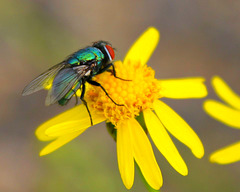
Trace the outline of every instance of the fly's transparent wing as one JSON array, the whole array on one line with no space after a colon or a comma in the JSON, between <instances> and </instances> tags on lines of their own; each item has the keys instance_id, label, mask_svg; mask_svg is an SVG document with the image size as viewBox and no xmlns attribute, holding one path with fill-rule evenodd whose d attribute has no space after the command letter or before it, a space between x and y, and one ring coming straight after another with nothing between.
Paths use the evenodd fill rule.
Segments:
<instances>
[{"instance_id":1,"label":"fly's transparent wing","mask_svg":"<svg viewBox=\"0 0 240 192\"><path fill-rule=\"evenodd\" d=\"M23 96L31 94L45 88L50 85L53 79L58 72L64 67L64 63L60 63L52 67L45 72L40 75L29 83L24 89L22 93Z\"/></svg>"},{"instance_id":2,"label":"fly's transparent wing","mask_svg":"<svg viewBox=\"0 0 240 192\"><path fill-rule=\"evenodd\" d=\"M83 66L79 66L78 70L75 68L67 68L60 70L54 79L52 84L52 88L49 91L46 99L45 104L48 105L52 104L58 101L64 97L76 84L89 70L88 69L87 70L88 66L84 67Z\"/></svg>"}]
</instances>

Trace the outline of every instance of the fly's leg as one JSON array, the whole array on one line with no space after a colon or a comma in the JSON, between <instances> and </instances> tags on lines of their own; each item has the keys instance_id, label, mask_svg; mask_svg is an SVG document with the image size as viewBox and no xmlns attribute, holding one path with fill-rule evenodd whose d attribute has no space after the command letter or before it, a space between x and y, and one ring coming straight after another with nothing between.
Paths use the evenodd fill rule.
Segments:
<instances>
[{"instance_id":1,"label":"fly's leg","mask_svg":"<svg viewBox=\"0 0 240 192\"><path fill-rule=\"evenodd\" d=\"M117 76L116 75L116 71L114 65L111 63L110 63L108 68L112 66L113 70L108 70L110 69L106 70L110 72L114 75L115 78L125 81L130 81L132 80L123 79Z\"/></svg>"},{"instance_id":2,"label":"fly's leg","mask_svg":"<svg viewBox=\"0 0 240 192\"><path fill-rule=\"evenodd\" d=\"M101 88L105 93L107 96L115 105L120 106L125 106L123 104L119 104L114 101L107 92L101 84L95 81L89 80L87 80L88 83L92 85L101 87Z\"/></svg>"},{"instance_id":3,"label":"fly's leg","mask_svg":"<svg viewBox=\"0 0 240 192\"><path fill-rule=\"evenodd\" d=\"M123 79L119 77L116 75L116 71L114 65L111 63L109 64L103 68L98 71L98 74L103 73L105 71L111 72L115 78L125 81L132 81L130 80ZM114 69L111 70L108 68L112 67Z\"/></svg>"},{"instance_id":4,"label":"fly's leg","mask_svg":"<svg viewBox=\"0 0 240 192\"><path fill-rule=\"evenodd\" d=\"M109 68L111 65L112 64L109 64L107 65L103 68L98 71L98 74L100 74L104 72L109 70ZM110 72L111 71L109 71L109 72Z\"/></svg>"},{"instance_id":5,"label":"fly's leg","mask_svg":"<svg viewBox=\"0 0 240 192\"><path fill-rule=\"evenodd\" d=\"M73 91L75 98L75 106L78 105L78 98L77 94L76 94L78 89L79 89L81 88L76 89L76 90L72 88L71 90ZM81 84L80 80L79 83Z\"/></svg>"},{"instance_id":6,"label":"fly's leg","mask_svg":"<svg viewBox=\"0 0 240 192\"><path fill-rule=\"evenodd\" d=\"M85 106L88 112L90 118L91 124L92 127L93 125L93 123L91 114L87 104L86 100L84 100L85 88L85 82L83 82L82 85L82 90L80 98L83 103Z\"/></svg>"},{"instance_id":7,"label":"fly's leg","mask_svg":"<svg viewBox=\"0 0 240 192\"><path fill-rule=\"evenodd\" d=\"M76 98L75 105L75 106L78 105L78 98L75 90L73 90L75 98Z\"/></svg>"}]
</instances>

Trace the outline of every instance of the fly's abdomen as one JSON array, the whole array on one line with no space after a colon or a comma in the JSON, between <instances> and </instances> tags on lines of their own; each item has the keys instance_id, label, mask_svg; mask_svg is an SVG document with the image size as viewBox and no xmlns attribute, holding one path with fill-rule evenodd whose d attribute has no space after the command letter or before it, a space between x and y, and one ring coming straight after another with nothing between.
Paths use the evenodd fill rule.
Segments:
<instances>
[{"instance_id":1,"label":"fly's abdomen","mask_svg":"<svg viewBox=\"0 0 240 192\"><path fill-rule=\"evenodd\" d=\"M84 49L82 49L76 52L67 59L67 63L74 65L76 65L85 64L89 62L93 62L93 61L97 63L101 62L104 58L104 54L97 48L93 47L88 47Z\"/></svg>"},{"instance_id":2,"label":"fly's abdomen","mask_svg":"<svg viewBox=\"0 0 240 192\"><path fill-rule=\"evenodd\" d=\"M63 98L58 101L59 104L62 105L62 106L67 104L68 102L77 91L80 87L81 83L79 82L77 82L73 87Z\"/></svg>"}]
</instances>

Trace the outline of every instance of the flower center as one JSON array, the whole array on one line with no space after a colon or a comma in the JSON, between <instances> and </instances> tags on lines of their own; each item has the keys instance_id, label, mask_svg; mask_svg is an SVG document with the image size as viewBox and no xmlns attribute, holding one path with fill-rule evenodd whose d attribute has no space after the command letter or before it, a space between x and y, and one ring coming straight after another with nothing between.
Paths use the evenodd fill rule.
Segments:
<instances>
[{"instance_id":1,"label":"flower center","mask_svg":"<svg viewBox=\"0 0 240 192\"><path fill-rule=\"evenodd\" d=\"M116 61L114 65L115 67L117 76L123 79L129 80L131 81L126 81L116 78L109 72L105 72L101 74L94 77L93 80L101 84L105 89L114 102L125 106L119 106L113 103L100 87L90 85L85 95L85 98L90 108L100 114L104 115L109 122L116 126L119 121L131 118L138 116L141 111L148 108L152 108L152 104L154 100L158 99L160 96L159 92L160 88L158 81L154 76L155 74L154 70L146 65L143 66L139 63L135 62L131 62L124 64L120 61Z\"/></svg>"}]
</instances>

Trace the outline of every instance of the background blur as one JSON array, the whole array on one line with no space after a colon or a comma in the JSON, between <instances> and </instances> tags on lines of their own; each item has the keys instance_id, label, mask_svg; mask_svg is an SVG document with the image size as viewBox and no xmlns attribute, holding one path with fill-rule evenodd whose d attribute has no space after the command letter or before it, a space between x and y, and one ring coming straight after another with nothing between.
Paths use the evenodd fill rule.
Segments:
<instances>
[{"instance_id":1,"label":"background blur","mask_svg":"<svg viewBox=\"0 0 240 192\"><path fill-rule=\"evenodd\" d=\"M206 77L209 90L209 98L217 98L212 89L209 82L213 75L219 75L240 95L239 81L240 65L240 1L193 1L141 0L137 1L119 0L86 1L40 0L0 0L0 80L1 84L0 99L0 192L52 192L79 191L83 192L94 191L127 191L122 183L118 169L115 143L109 135L103 123L87 130L84 134L55 152L42 158L38 156L39 150L47 144L39 141L35 137L34 132L39 124L75 105L73 101L66 108L55 105L48 107L44 106L46 91L42 91L30 96L22 97L21 92L25 85L38 75L53 65L61 61L69 54L97 40L108 40L117 48L117 59L122 59L130 46L147 27L154 26L161 31L161 39L159 44L148 64L155 69L157 78L173 78L195 76L202 76ZM189 175L185 177L178 174L166 161L154 147L155 153L164 178L164 184L161 191L181 192L192 191L199 192L240 191L239 179L240 175L240 162L223 166L209 163L208 158L209 154L215 150L239 140L240 132L224 125L207 116L202 109L203 99L197 100L174 100L163 100L168 104L186 120L198 134L204 144L206 153L203 159L196 159L187 148L174 139L177 146L189 169ZM136 173L134 185L131 191L146 191L140 177Z\"/></svg>"}]
</instances>

